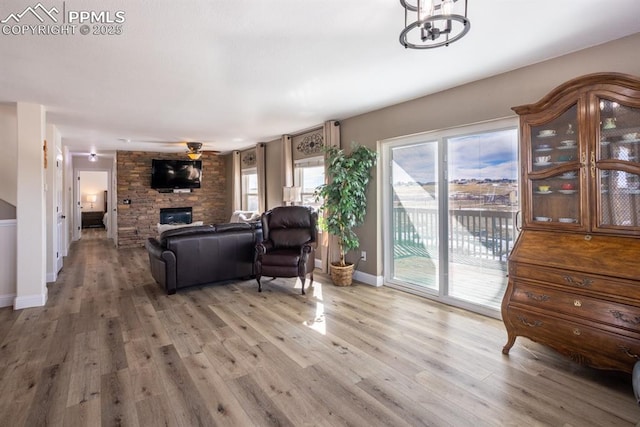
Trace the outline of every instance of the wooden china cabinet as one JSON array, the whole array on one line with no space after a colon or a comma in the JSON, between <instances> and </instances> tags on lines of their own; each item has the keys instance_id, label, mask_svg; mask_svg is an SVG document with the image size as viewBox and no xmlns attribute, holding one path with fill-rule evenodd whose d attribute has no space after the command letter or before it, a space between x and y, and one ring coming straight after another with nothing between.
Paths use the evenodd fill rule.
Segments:
<instances>
[{"instance_id":1,"label":"wooden china cabinet","mask_svg":"<svg viewBox=\"0 0 640 427\"><path fill-rule=\"evenodd\" d=\"M640 355L640 79L628 75L613 73L598 73L571 80L555 89L537 103L512 108L520 117L523 206L522 229L509 259L509 281L502 305L502 316L509 336L502 353L507 354L519 335L546 345L580 363L599 368L631 372Z\"/></svg>"}]
</instances>

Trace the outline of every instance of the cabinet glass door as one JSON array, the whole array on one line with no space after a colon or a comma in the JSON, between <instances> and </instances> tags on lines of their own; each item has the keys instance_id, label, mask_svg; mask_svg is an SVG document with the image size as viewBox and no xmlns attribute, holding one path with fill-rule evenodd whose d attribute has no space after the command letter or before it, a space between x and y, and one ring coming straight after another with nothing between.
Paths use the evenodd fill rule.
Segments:
<instances>
[{"instance_id":1,"label":"cabinet glass door","mask_svg":"<svg viewBox=\"0 0 640 427\"><path fill-rule=\"evenodd\" d=\"M629 106L623 105L615 101L603 98L598 101L600 114L597 158L591 162L590 168L592 176L596 181L599 204L598 221L597 228L604 228L627 229L631 231L640 229L640 109Z\"/></svg>"},{"instance_id":2,"label":"cabinet glass door","mask_svg":"<svg viewBox=\"0 0 640 427\"><path fill-rule=\"evenodd\" d=\"M527 153L530 210L529 226L538 227L555 227L559 225L570 228L578 228L583 226L583 218L581 214L581 171L580 146L577 122L577 105L573 105L556 119L531 127L530 139L531 143Z\"/></svg>"},{"instance_id":3,"label":"cabinet glass door","mask_svg":"<svg viewBox=\"0 0 640 427\"><path fill-rule=\"evenodd\" d=\"M559 223L565 225L571 225L575 226L581 223L579 175L580 171L576 169L554 175L548 178L532 180L533 192L532 214L534 225L541 225L547 224L557 226Z\"/></svg>"},{"instance_id":4,"label":"cabinet glass door","mask_svg":"<svg viewBox=\"0 0 640 427\"><path fill-rule=\"evenodd\" d=\"M531 141L530 166L529 170L533 173L542 172L550 168L564 166L579 161L579 145L577 125L577 106L574 105L558 118L545 124L531 127Z\"/></svg>"}]
</instances>

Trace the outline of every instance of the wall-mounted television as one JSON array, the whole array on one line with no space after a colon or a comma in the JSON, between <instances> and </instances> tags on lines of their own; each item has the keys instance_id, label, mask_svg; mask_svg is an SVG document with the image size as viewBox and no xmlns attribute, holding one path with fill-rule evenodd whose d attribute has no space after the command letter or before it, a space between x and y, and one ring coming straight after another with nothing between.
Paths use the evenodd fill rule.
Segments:
<instances>
[{"instance_id":1,"label":"wall-mounted television","mask_svg":"<svg viewBox=\"0 0 640 427\"><path fill-rule=\"evenodd\" d=\"M155 189L192 189L201 187L202 165L202 160L164 160L152 159L151 187Z\"/></svg>"}]
</instances>

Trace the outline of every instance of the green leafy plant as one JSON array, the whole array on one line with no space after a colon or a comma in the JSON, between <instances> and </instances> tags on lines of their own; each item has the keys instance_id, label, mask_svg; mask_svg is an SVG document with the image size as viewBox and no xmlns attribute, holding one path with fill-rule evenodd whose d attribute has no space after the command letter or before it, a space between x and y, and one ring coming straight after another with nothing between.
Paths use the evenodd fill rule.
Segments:
<instances>
[{"instance_id":1,"label":"green leafy plant","mask_svg":"<svg viewBox=\"0 0 640 427\"><path fill-rule=\"evenodd\" d=\"M333 146L325 148L327 167L329 182L317 188L315 194L316 201L322 200L322 209L326 215L321 224L322 229L337 237L340 250L339 266L346 266L345 255L348 251L353 250L359 247L359 239L353 228L363 224L366 213L366 191L371 175L371 170L376 163L378 153L366 147L354 144L351 153L347 155L344 151Z\"/></svg>"}]
</instances>

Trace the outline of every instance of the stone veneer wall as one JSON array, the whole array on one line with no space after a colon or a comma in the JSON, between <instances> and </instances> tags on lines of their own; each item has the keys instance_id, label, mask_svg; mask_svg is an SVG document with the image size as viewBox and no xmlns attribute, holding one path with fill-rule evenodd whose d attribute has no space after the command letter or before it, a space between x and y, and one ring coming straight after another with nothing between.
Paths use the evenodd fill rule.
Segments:
<instances>
[{"instance_id":1,"label":"stone veneer wall","mask_svg":"<svg viewBox=\"0 0 640 427\"><path fill-rule=\"evenodd\" d=\"M161 193L150 187L152 159L186 159L186 155L181 153L137 152L127 151L117 151L118 239L118 247L122 248L143 246L148 237L157 236L157 225L159 221L160 208L192 207L192 220L210 224L226 222L230 219L226 215L226 182L225 163L222 157L209 153L202 153L202 180L200 189L193 189L191 193ZM131 199L131 205L126 205L122 202L126 199Z\"/></svg>"}]
</instances>

